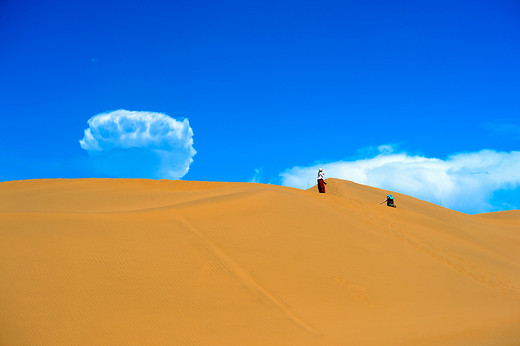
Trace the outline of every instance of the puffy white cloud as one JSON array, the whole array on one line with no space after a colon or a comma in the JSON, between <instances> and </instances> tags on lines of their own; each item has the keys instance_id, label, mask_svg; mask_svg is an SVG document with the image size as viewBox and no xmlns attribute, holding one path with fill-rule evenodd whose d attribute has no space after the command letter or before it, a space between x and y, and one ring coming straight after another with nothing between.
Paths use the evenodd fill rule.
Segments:
<instances>
[{"instance_id":1,"label":"puffy white cloud","mask_svg":"<svg viewBox=\"0 0 520 346\"><path fill-rule=\"evenodd\" d=\"M162 113L120 110L95 115L87 121L89 126L84 132L84 137L79 142L82 148L88 151L97 169L109 175L117 177L161 178L177 179L182 177L187 173L196 153L193 147L193 131L187 119L180 121Z\"/></svg>"},{"instance_id":2,"label":"puffy white cloud","mask_svg":"<svg viewBox=\"0 0 520 346\"><path fill-rule=\"evenodd\" d=\"M349 180L362 184L403 193L453 209L470 213L483 212L511 208L516 206L492 199L496 192L515 194L518 197L509 196L511 201L519 205L520 169L520 152L516 151L508 152L499 152L491 150L484 150L476 152L454 154L445 159L414 156L404 153L395 153L386 146L381 146L379 154L374 157L353 161L342 161L315 165L307 167L293 167L280 174L282 185L300 188L308 188L316 184L316 175L319 167L323 168L328 177L332 177Z\"/></svg>"}]
</instances>

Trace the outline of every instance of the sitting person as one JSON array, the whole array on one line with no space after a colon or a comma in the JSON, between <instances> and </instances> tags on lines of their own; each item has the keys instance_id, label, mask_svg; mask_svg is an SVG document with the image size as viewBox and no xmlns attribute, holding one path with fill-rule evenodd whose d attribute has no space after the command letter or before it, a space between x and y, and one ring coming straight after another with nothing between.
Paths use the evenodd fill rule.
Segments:
<instances>
[{"instance_id":1,"label":"sitting person","mask_svg":"<svg viewBox=\"0 0 520 346\"><path fill-rule=\"evenodd\" d=\"M386 199L382 202L381 203L381 204L386 202L387 204L387 206L396 208L396 205L395 205L393 196L390 194L389 194Z\"/></svg>"}]
</instances>

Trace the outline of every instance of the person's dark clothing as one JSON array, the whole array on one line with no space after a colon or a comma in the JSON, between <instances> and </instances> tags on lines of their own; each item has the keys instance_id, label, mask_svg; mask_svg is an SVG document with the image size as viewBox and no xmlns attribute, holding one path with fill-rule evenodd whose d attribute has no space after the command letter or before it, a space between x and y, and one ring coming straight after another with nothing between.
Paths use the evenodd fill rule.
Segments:
<instances>
[{"instance_id":1,"label":"person's dark clothing","mask_svg":"<svg viewBox=\"0 0 520 346\"><path fill-rule=\"evenodd\" d=\"M325 193L325 184L323 179L318 179L318 187L319 193Z\"/></svg>"}]
</instances>

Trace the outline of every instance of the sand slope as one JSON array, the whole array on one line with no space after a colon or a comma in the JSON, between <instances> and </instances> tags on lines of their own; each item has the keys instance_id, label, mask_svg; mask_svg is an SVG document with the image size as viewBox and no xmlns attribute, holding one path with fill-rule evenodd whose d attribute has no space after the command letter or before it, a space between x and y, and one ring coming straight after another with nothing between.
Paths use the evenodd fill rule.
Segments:
<instances>
[{"instance_id":1,"label":"sand slope","mask_svg":"<svg viewBox=\"0 0 520 346\"><path fill-rule=\"evenodd\" d=\"M112 344L157 344L404 345L519 345L520 335L520 219L518 211L470 216L396 193L397 209L378 204L388 192L336 179L328 179L327 194L259 184L134 180L83 179L0 182L0 345Z\"/></svg>"}]
</instances>

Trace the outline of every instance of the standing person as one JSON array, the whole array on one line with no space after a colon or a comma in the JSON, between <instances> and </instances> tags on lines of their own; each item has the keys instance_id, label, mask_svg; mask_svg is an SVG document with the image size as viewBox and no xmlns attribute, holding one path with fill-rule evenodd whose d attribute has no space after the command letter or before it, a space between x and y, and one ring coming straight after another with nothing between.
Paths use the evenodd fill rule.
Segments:
<instances>
[{"instance_id":1,"label":"standing person","mask_svg":"<svg viewBox=\"0 0 520 346\"><path fill-rule=\"evenodd\" d=\"M317 184L319 193L325 193L325 187L326 183L324 180L324 173L322 168L319 168L319 170L317 178Z\"/></svg>"}]
</instances>

